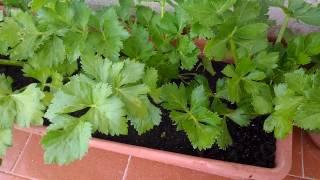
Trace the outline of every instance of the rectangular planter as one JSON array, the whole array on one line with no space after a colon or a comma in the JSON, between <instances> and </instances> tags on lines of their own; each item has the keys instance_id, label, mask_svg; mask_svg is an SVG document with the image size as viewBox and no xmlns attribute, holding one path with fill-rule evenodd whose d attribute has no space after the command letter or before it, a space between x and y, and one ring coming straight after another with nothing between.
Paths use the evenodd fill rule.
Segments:
<instances>
[{"instance_id":1,"label":"rectangular planter","mask_svg":"<svg viewBox=\"0 0 320 180\"><path fill-rule=\"evenodd\" d=\"M275 162L276 166L273 168L265 168L217 160L215 160L197 157L176 153L159 150L131 145L124 144L115 142L93 138L90 141L90 147L96 148L101 150L110 151L114 152L133 156L172 165L186 168L220 176L236 179L278 180L285 178L289 172L291 168L292 162L292 134L283 140L277 140L276 145L276 155ZM45 127L40 127L22 128L14 127L20 130L36 134L43 135L45 132Z\"/></svg>"},{"instance_id":2,"label":"rectangular planter","mask_svg":"<svg viewBox=\"0 0 320 180\"><path fill-rule=\"evenodd\" d=\"M96 148L102 150L114 152L133 156L145 159L156 161L163 163L186 168L220 176L236 179L242 179L277 180L286 177L291 168L292 162L292 134L285 139L276 141L276 149L275 168L265 168L217 160L209 159L187 155L148 148L114 142L93 138L90 141L90 147ZM45 127L20 128L16 127L17 129L35 134L44 135L45 131ZM199 41L195 44L201 49L202 53L205 41Z\"/></svg>"}]
</instances>

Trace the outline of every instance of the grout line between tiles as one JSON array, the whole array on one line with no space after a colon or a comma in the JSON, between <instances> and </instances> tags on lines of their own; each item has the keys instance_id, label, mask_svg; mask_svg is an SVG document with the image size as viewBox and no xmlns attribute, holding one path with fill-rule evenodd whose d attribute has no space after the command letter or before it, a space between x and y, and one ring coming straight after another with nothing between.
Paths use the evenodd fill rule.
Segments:
<instances>
[{"instance_id":1,"label":"grout line between tiles","mask_svg":"<svg viewBox=\"0 0 320 180\"><path fill-rule=\"evenodd\" d=\"M128 158L128 161L123 175L122 180L125 180L127 176L128 171L131 160L131 156L132 158L131 154Z\"/></svg>"},{"instance_id":2,"label":"grout line between tiles","mask_svg":"<svg viewBox=\"0 0 320 180\"><path fill-rule=\"evenodd\" d=\"M299 178L302 179L300 178L304 179L309 180L314 180L314 178L306 177L299 176L291 174L288 174L288 176Z\"/></svg>"},{"instance_id":3,"label":"grout line between tiles","mask_svg":"<svg viewBox=\"0 0 320 180\"><path fill-rule=\"evenodd\" d=\"M301 140L301 159L302 167L301 165L302 169L302 177L304 178L305 177L304 162L304 132L301 128L301 135L300 133L301 138L300 136Z\"/></svg>"},{"instance_id":4,"label":"grout line between tiles","mask_svg":"<svg viewBox=\"0 0 320 180\"><path fill-rule=\"evenodd\" d=\"M2 172L2 173L10 175L15 176L29 180L38 180L31 177L29 177L19 174L15 174L11 172Z\"/></svg>"},{"instance_id":5,"label":"grout line between tiles","mask_svg":"<svg viewBox=\"0 0 320 180\"><path fill-rule=\"evenodd\" d=\"M19 154L17 159L14 164L14 165L10 171L12 173L15 169L21 158L25 150L31 139L32 135L32 133L30 133L26 142L23 148Z\"/></svg>"}]
</instances>

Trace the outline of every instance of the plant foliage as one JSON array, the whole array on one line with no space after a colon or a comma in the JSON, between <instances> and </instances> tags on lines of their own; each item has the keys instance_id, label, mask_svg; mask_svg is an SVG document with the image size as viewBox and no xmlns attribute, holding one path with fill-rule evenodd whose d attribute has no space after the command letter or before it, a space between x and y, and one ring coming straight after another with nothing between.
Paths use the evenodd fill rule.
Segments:
<instances>
[{"instance_id":1,"label":"plant foliage","mask_svg":"<svg viewBox=\"0 0 320 180\"><path fill-rule=\"evenodd\" d=\"M14 79L4 74L0 76L0 156L4 155L7 148L12 145L12 129L14 124L20 127L43 124L43 117L51 121L41 142L45 152L45 163L67 164L83 157L87 152L91 135L96 132L114 136L128 134L128 126L132 125L140 136L161 123L163 108L169 111L170 118L179 131L185 132L193 147L202 151L215 145L225 150L233 142L228 130L228 121L232 121L241 126L249 125L251 119L262 115L267 117L264 123L264 129L268 132L274 132L275 138L284 138L292 131L293 125L312 131L320 131L320 74L319 70L320 50L320 32L291 36L286 29L290 18L312 25L320 25L320 7L301 0L289 0L287 4L282 0L155 0L160 6L160 12L144 5L150 1L143 0L136 2L129 0L120 0L118 5L106 7L99 10L93 10L82 0L52 0L12 1L7 0L5 13L0 19L0 56L6 58L0 60L0 65L11 65L21 67L25 77L33 78L34 82L20 89L13 89ZM269 5L279 7L285 12L285 20L277 36L276 42L268 42L268 29L274 25L266 16ZM216 68L217 61L226 64L221 71ZM206 42L203 48L199 48L197 38ZM174 11L164 11L169 5ZM214 85L210 83L212 79L217 79Z\"/></svg>"}]
</instances>

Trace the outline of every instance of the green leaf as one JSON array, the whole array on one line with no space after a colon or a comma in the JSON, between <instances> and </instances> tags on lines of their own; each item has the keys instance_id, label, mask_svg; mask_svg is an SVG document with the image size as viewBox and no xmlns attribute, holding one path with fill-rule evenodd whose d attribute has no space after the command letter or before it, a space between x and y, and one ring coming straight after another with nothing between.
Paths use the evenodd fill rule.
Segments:
<instances>
[{"instance_id":1,"label":"green leaf","mask_svg":"<svg viewBox=\"0 0 320 180\"><path fill-rule=\"evenodd\" d=\"M10 59L17 60L21 60L29 58L33 56L35 52L38 48L40 43L39 36L40 34L37 28L36 29L35 23L33 18L30 14L22 12L18 12L18 13L14 15L14 18L20 26L20 43L15 46L11 51L10 49Z\"/></svg>"},{"instance_id":2,"label":"green leaf","mask_svg":"<svg viewBox=\"0 0 320 180\"><path fill-rule=\"evenodd\" d=\"M242 76L246 76L249 73L253 71L254 71L255 68L253 63L251 59L247 58L242 58L237 61L235 70L238 74Z\"/></svg>"},{"instance_id":3,"label":"green leaf","mask_svg":"<svg viewBox=\"0 0 320 180\"><path fill-rule=\"evenodd\" d=\"M233 65L228 65L221 71L225 76L229 77L233 77L237 76L237 72L236 74L235 69Z\"/></svg>"},{"instance_id":4,"label":"green leaf","mask_svg":"<svg viewBox=\"0 0 320 180\"><path fill-rule=\"evenodd\" d=\"M8 48L11 47L15 47L20 41L19 36L17 36L20 32L20 28L18 24L15 22L13 18L6 18L5 21L0 24L0 53L3 54L7 54Z\"/></svg>"},{"instance_id":5,"label":"green leaf","mask_svg":"<svg viewBox=\"0 0 320 180\"><path fill-rule=\"evenodd\" d=\"M290 89L301 95L304 93L304 90L311 88L311 81L310 76L307 76L302 68L297 70L293 71L295 72L287 73L285 75L285 81L289 89ZM300 83L297 83L298 82Z\"/></svg>"},{"instance_id":6,"label":"green leaf","mask_svg":"<svg viewBox=\"0 0 320 180\"><path fill-rule=\"evenodd\" d=\"M69 117L64 119L63 123L50 125L46 135L42 139L41 143L45 151L44 155L46 163L56 163L60 165L67 164L77 159L81 159L85 154L88 150L89 139L91 138L91 123L83 121L73 118Z\"/></svg>"},{"instance_id":7,"label":"green leaf","mask_svg":"<svg viewBox=\"0 0 320 180\"><path fill-rule=\"evenodd\" d=\"M218 31L215 37L208 41L205 47L205 55L210 58L214 58L216 60L223 60L229 57L229 51L231 51L231 42L234 42L235 46L241 50L243 50L247 54L254 54L266 48L268 44L267 39L267 30L268 26L263 23L255 23L242 25L238 25L234 18L229 19L229 20L217 27Z\"/></svg>"},{"instance_id":8,"label":"green leaf","mask_svg":"<svg viewBox=\"0 0 320 180\"><path fill-rule=\"evenodd\" d=\"M35 26L35 23L33 18L30 14L18 11L13 14L13 17L6 17L4 22L0 22L0 53L5 54L10 54L10 59L15 60L21 60L26 59L33 56L38 47L39 43L39 36L40 34Z\"/></svg>"},{"instance_id":9,"label":"green leaf","mask_svg":"<svg viewBox=\"0 0 320 180\"><path fill-rule=\"evenodd\" d=\"M223 120L222 122L221 129L222 127L221 133L217 139L217 143L220 148L224 150L226 150L228 146L230 146L232 143L233 142L226 123L226 120Z\"/></svg>"},{"instance_id":10,"label":"green leaf","mask_svg":"<svg viewBox=\"0 0 320 180\"><path fill-rule=\"evenodd\" d=\"M230 78L226 78L226 80L224 84L224 88L221 89L216 91L219 93L222 89L226 90L227 99L232 102L240 102L241 98L245 97L245 90L244 86L245 82L246 84L250 83L251 84L256 82L246 77L249 72L254 70L254 67L250 59L244 58L246 59L239 59L235 67L233 65L229 65L224 68L223 73L224 74Z\"/></svg>"},{"instance_id":11,"label":"green leaf","mask_svg":"<svg viewBox=\"0 0 320 180\"><path fill-rule=\"evenodd\" d=\"M92 24L93 28L97 29L97 31L91 31L89 32L86 44L86 48L93 52L97 52L102 55L109 58L113 59L117 59L119 55L120 50L123 46L123 40L128 39L128 32L121 26L116 13L113 8L107 10L96 13L92 20Z\"/></svg>"},{"instance_id":12,"label":"green leaf","mask_svg":"<svg viewBox=\"0 0 320 180\"><path fill-rule=\"evenodd\" d=\"M132 83L135 83L143 78L145 65L141 63L129 60L127 60L120 62L112 63L110 60L106 59L102 59L101 57L93 55L89 55L84 57L81 62L82 63L82 67L87 74L94 77L96 79L103 82L113 84L114 88L118 88L124 85Z\"/></svg>"},{"instance_id":13,"label":"green leaf","mask_svg":"<svg viewBox=\"0 0 320 180\"><path fill-rule=\"evenodd\" d=\"M108 60L104 60L101 56L94 55L92 54L86 54L81 60L82 68L87 75L91 76L95 79L102 82L108 82L111 75L105 72L111 72L112 62Z\"/></svg>"},{"instance_id":14,"label":"green leaf","mask_svg":"<svg viewBox=\"0 0 320 180\"><path fill-rule=\"evenodd\" d=\"M30 4L31 8L33 11L37 11L41 8L50 1L48 0L32 0Z\"/></svg>"},{"instance_id":15,"label":"green leaf","mask_svg":"<svg viewBox=\"0 0 320 180\"><path fill-rule=\"evenodd\" d=\"M12 92L11 86L12 80L10 77L5 77L2 73L0 76L1 83L0 84L1 91L0 89L0 110L1 116L0 123L0 127L12 128L14 120L21 127L28 127L32 124L37 125L42 125L42 119L44 107L40 100L44 97L43 93L38 87L37 89L36 84L32 84L28 85L24 91L20 92Z\"/></svg>"},{"instance_id":16,"label":"green leaf","mask_svg":"<svg viewBox=\"0 0 320 180\"><path fill-rule=\"evenodd\" d=\"M32 0L4 0L2 1L4 6L7 7L13 8L12 7L16 8L20 8L26 11L27 9L28 11L28 3Z\"/></svg>"},{"instance_id":17,"label":"green leaf","mask_svg":"<svg viewBox=\"0 0 320 180\"><path fill-rule=\"evenodd\" d=\"M201 75L198 75L194 76L193 82L192 80L190 84L189 82L188 88L189 92L192 88L193 89L199 86L200 85L202 85L204 89L206 96L211 97L213 97L213 93L210 87L210 85L208 80L205 76Z\"/></svg>"},{"instance_id":18,"label":"green leaf","mask_svg":"<svg viewBox=\"0 0 320 180\"><path fill-rule=\"evenodd\" d=\"M3 21L4 19L4 14L3 10L0 10L0 21Z\"/></svg>"},{"instance_id":19,"label":"green leaf","mask_svg":"<svg viewBox=\"0 0 320 180\"><path fill-rule=\"evenodd\" d=\"M40 51L38 52L37 53L34 58L31 59L31 63L36 64L40 64L41 67L50 67L61 64L63 63L66 57L65 48L63 42L60 38L55 36L50 39L42 46L41 47Z\"/></svg>"},{"instance_id":20,"label":"green leaf","mask_svg":"<svg viewBox=\"0 0 320 180\"><path fill-rule=\"evenodd\" d=\"M12 128L17 112L16 111L15 102L11 99L8 97L1 97L0 100L0 111L2 118L1 116L0 123L0 127L8 128Z\"/></svg>"},{"instance_id":21,"label":"green leaf","mask_svg":"<svg viewBox=\"0 0 320 180\"><path fill-rule=\"evenodd\" d=\"M152 56L147 64L149 67L153 67L158 71L159 77L159 82L163 83L167 83L171 80L175 78L179 75L180 64L168 62L168 60L170 60L166 54L157 54L153 56Z\"/></svg>"},{"instance_id":22,"label":"green leaf","mask_svg":"<svg viewBox=\"0 0 320 180\"><path fill-rule=\"evenodd\" d=\"M83 53L85 45L85 40L86 38L87 37L82 34L73 32L70 32L66 33L63 39L63 43L65 47L65 51L67 58L69 62L76 62L77 60Z\"/></svg>"},{"instance_id":23,"label":"green leaf","mask_svg":"<svg viewBox=\"0 0 320 180\"><path fill-rule=\"evenodd\" d=\"M188 116L188 118L182 121L180 119L176 119L176 117L170 114L170 117L180 126L185 130L194 148L201 150L210 148L215 142L218 136L220 135L221 131L220 125L222 120L221 119L218 115L217 113L214 113L207 109L203 107L197 107L197 106L191 110L191 115Z\"/></svg>"},{"instance_id":24,"label":"green leaf","mask_svg":"<svg viewBox=\"0 0 320 180\"><path fill-rule=\"evenodd\" d=\"M145 26L149 26L152 19L155 14L155 13L151 8L143 6L137 6L136 13L138 22Z\"/></svg>"},{"instance_id":25,"label":"green leaf","mask_svg":"<svg viewBox=\"0 0 320 180\"><path fill-rule=\"evenodd\" d=\"M145 84L149 86L149 88L150 88L154 90L157 88L158 75L157 70L151 67L152 68L147 68L145 75L143 78L144 85Z\"/></svg>"},{"instance_id":26,"label":"green leaf","mask_svg":"<svg viewBox=\"0 0 320 180\"><path fill-rule=\"evenodd\" d=\"M182 83L179 87L175 84L166 84L168 85L164 85L161 89L161 99L165 102L161 105L167 109L183 110L187 108L187 104L188 100L187 98L186 89L184 85Z\"/></svg>"},{"instance_id":27,"label":"green leaf","mask_svg":"<svg viewBox=\"0 0 320 180\"><path fill-rule=\"evenodd\" d=\"M44 94L40 89L36 87L36 84L29 84L24 91L20 93L16 93L12 95L12 100L14 100L16 109L16 120L17 124L21 127L29 127L31 123L32 124L37 125L42 125L43 123L43 118L42 120L43 114L44 106L41 102L41 100L44 96Z\"/></svg>"},{"instance_id":28,"label":"green leaf","mask_svg":"<svg viewBox=\"0 0 320 180\"><path fill-rule=\"evenodd\" d=\"M29 64L25 64L23 67L22 71L24 72L24 76L26 77L30 77L36 79L42 83L43 84L45 84L50 76L53 74L52 69L48 68L33 67L33 66Z\"/></svg>"},{"instance_id":29,"label":"green leaf","mask_svg":"<svg viewBox=\"0 0 320 180\"><path fill-rule=\"evenodd\" d=\"M0 85L1 90L0 91L0 113L2 114L2 118L0 120L0 127L9 128L13 127L12 126L15 120L20 127L28 127L32 124L38 125L42 124L42 118L44 107L41 102L41 100L44 96L43 92L38 88L37 89L36 84L31 84L22 92L12 92L11 86L12 82L11 78L1 74L0 77L1 82Z\"/></svg>"},{"instance_id":30,"label":"green leaf","mask_svg":"<svg viewBox=\"0 0 320 180\"><path fill-rule=\"evenodd\" d=\"M217 82L217 97L223 98L228 100L234 103L241 103L245 99L250 99L254 110L258 114L269 114L272 110L272 97L269 85L268 85L261 81L266 78L266 74L263 72L255 69L253 62L249 59L245 58L246 59L241 59L237 62L236 66L231 65L227 65L221 72L228 77L223 81ZM240 109L239 112L235 111L232 115L236 122L240 120L239 124L243 124L241 118L235 118L244 112Z\"/></svg>"},{"instance_id":31,"label":"green leaf","mask_svg":"<svg viewBox=\"0 0 320 180\"><path fill-rule=\"evenodd\" d=\"M153 49L153 44L150 43L149 39L149 35L148 33L143 27L134 25L131 32L131 36L124 42L124 46L122 50L124 54L131 58L131 59L135 59L141 61L146 61L155 53Z\"/></svg>"},{"instance_id":32,"label":"green leaf","mask_svg":"<svg viewBox=\"0 0 320 180\"><path fill-rule=\"evenodd\" d=\"M264 126L264 130L268 132L270 132L274 131L274 134L276 138L281 139L285 138L292 130L293 127L292 120L296 113L299 105L303 99L299 96L296 96L292 90L288 89L288 87L284 84L280 84L276 86L275 85L274 89L276 97L274 101L275 105L275 110L265 121Z\"/></svg>"},{"instance_id":33,"label":"green leaf","mask_svg":"<svg viewBox=\"0 0 320 180\"><path fill-rule=\"evenodd\" d=\"M91 108L83 117L83 118L88 120L91 122L93 130L97 130L105 134L115 135L122 134L127 134L127 122L125 118L124 119L125 112L123 108L124 105L120 99L116 97L111 97L107 100L101 101L95 100L97 101L95 105L96 107ZM95 89L93 93L97 93L97 91L101 91L104 89ZM102 86L98 88L104 88L103 84ZM99 97L95 97L96 99Z\"/></svg>"},{"instance_id":34,"label":"green leaf","mask_svg":"<svg viewBox=\"0 0 320 180\"><path fill-rule=\"evenodd\" d=\"M211 29L211 28L208 27L200 24L199 23L196 23L192 24L190 32L191 37L208 38L212 38L214 35Z\"/></svg>"},{"instance_id":35,"label":"green leaf","mask_svg":"<svg viewBox=\"0 0 320 180\"><path fill-rule=\"evenodd\" d=\"M159 76L158 75L158 71L156 69L152 68L148 68L146 71L145 76L143 78L143 82L150 88L150 92L149 93L152 98L156 103L160 103L160 97L161 89L157 87L159 86L157 84Z\"/></svg>"},{"instance_id":36,"label":"green leaf","mask_svg":"<svg viewBox=\"0 0 320 180\"><path fill-rule=\"evenodd\" d=\"M237 77L235 77L231 79L228 79L226 82L227 91L228 95L228 99L232 102L240 102L241 98L243 95L243 91L240 85L241 81L241 79Z\"/></svg>"},{"instance_id":37,"label":"green leaf","mask_svg":"<svg viewBox=\"0 0 320 180\"><path fill-rule=\"evenodd\" d=\"M225 58L226 54L228 51L227 46L228 40L226 39L218 39L212 38L214 39L209 40L206 45L204 50L205 54L208 58L215 58L215 60L220 61L218 60L223 60Z\"/></svg>"},{"instance_id":38,"label":"green leaf","mask_svg":"<svg viewBox=\"0 0 320 180\"><path fill-rule=\"evenodd\" d=\"M189 15L192 22L202 24L200 25L209 26L213 26L219 24L223 22L223 13L227 11L235 4L236 0L218 0L213 3L212 1L208 0L199 0L195 1L190 1L184 4L183 3L183 8L186 10Z\"/></svg>"},{"instance_id":39,"label":"green leaf","mask_svg":"<svg viewBox=\"0 0 320 180\"><path fill-rule=\"evenodd\" d=\"M266 75L269 75L274 71L272 70L278 67L279 56L279 53L275 52L267 53L266 51L262 51L254 57L253 61L258 70L260 70L266 73Z\"/></svg>"},{"instance_id":40,"label":"green leaf","mask_svg":"<svg viewBox=\"0 0 320 180\"><path fill-rule=\"evenodd\" d=\"M236 42L236 44L243 48L248 50L249 53L256 53L266 48L268 44L267 41L267 33L268 25L263 23L253 23L255 24L251 24L245 25L243 26L238 29L237 30L233 37Z\"/></svg>"},{"instance_id":41,"label":"green leaf","mask_svg":"<svg viewBox=\"0 0 320 180\"><path fill-rule=\"evenodd\" d=\"M12 132L11 128L2 128L1 126L0 131L0 157L2 157L6 154L6 150L10 147L12 146Z\"/></svg>"},{"instance_id":42,"label":"green leaf","mask_svg":"<svg viewBox=\"0 0 320 180\"><path fill-rule=\"evenodd\" d=\"M243 108L242 107L238 108L227 114L225 115L240 126L242 127L247 126L250 124L251 120L252 117L251 117L246 109L247 108Z\"/></svg>"},{"instance_id":43,"label":"green leaf","mask_svg":"<svg viewBox=\"0 0 320 180\"><path fill-rule=\"evenodd\" d=\"M116 9L118 15L121 19L125 20L129 20L129 19L133 13L134 3L134 1L130 0L119 0L119 5Z\"/></svg>"},{"instance_id":44,"label":"green leaf","mask_svg":"<svg viewBox=\"0 0 320 180\"><path fill-rule=\"evenodd\" d=\"M229 109L226 104L225 104L217 97L215 97L211 105L211 109L216 112L220 115L225 115L233 111Z\"/></svg>"},{"instance_id":45,"label":"green leaf","mask_svg":"<svg viewBox=\"0 0 320 180\"><path fill-rule=\"evenodd\" d=\"M216 73L213 67L212 62L212 61L207 58L203 58L202 61L202 63L204 67L206 70L207 71L211 74L210 75L214 76Z\"/></svg>"},{"instance_id":46,"label":"green leaf","mask_svg":"<svg viewBox=\"0 0 320 180\"><path fill-rule=\"evenodd\" d=\"M269 116L265 121L264 126L264 130L268 132L270 132L274 131L274 136L278 139L284 139L287 135L291 133L293 129L292 120L288 118L290 118L290 116L283 111L278 111Z\"/></svg>"},{"instance_id":47,"label":"green leaf","mask_svg":"<svg viewBox=\"0 0 320 180\"><path fill-rule=\"evenodd\" d=\"M236 18L239 23L243 25L244 25L257 19L257 17L259 17L261 8L260 3L256 0L237 0L235 5L234 6L234 10L233 17L231 18Z\"/></svg>"},{"instance_id":48,"label":"green leaf","mask_svg":"<svg viewBox=\"0 0 320 180\"><path fill-rule=\"evenodd\" d=\"M179 56L181 60L181 64L183 69L191 70L195 65L198 61L199 50L195 45L192 40L185 36L179 40L179 43L177 49L179 53Z\"/></svg>"},{"instance_id":49,"label":"green leaf","mask_svg":"<svg viewBox=\"0 0 320 180\"><path fill-rule=\"evenodd\" d=\"M13 82L13 80L10 76L6 77L4 74L0 74L0 98L2 98L6 96L7 95L12 93L12 89L11 86Z\"/></svg>"},{"instance_id":50,"label":"green leaf","mask_svg":"<svg viewBox=\"0 0 320 180\"><path fill-rule=\"evenodd\" d=\"M155 107L149 100L148 97L144 96L145 97L140 98L142 102L144 102L146 105L148 112L148 116L144 117L146 118L133 117L129 117L131 123L138 132L139 136L140 135L150 130L155 126L159 125L161 120L161 114L162 114L159 108Z\"/></svg>"},{"instance_id":51,"label":"green leaf","mask_svg":"<svg viewBox=\"0 0 320 180\"><path fill-rule=\"evenodd\" d=\"M306 48L305 48L308 55L312 56L320 54L320 33L318 32L313 32L315 33L311 33L306 36L305 44Z\"/></svg>"},{"instance_id":52,"label":"green leaf","mask_svg":"<svg viewBox=\"0 0 320 180\"><path fill-rule=\"evenodd\" d=\"M320 129L320 120L319 116L320 114L319 107L320 109L319 87L305 91L305 100L303 100L297 111L296 115L294 118L294 123L298 126L306 130L315 130Z\"/></svg>"},{"instance_id":53,"label":"green leaf","mask_svg":"<svg viewBox=\"0 0 320 180\"><path fill-rule=\"evenodd\" d=\"M147 97L147 94L151 92L151 96L159 101L159 93L157 89L157 71L154 69L148 69L145 73L145 65L134 61L127 60L119 62L113 63L106 59L102 59L101 57L89 56L82 60L82 66L85 72L90 75L95 79L103 82L112 85L112 90L114 95L120 98L124 105L128 118L137 130L139 134L141 134L151 129L154 125L158 125L161 119L161 113L158 108L151 104L151 103Z\"/></svg>"},{"instance_id":54,"label":"green leaf","mask_svg":"<svg viewBox=\"0 0 320 180\"><path fill-rule=\"evenodd\" d=\"M284 6L285 0L265 0L269 6L281 7Z\"/></svg>"},{"instance_id":55,"label":"green leaf","mask_svg":"<svg viewBox=\"0 0 320 180\"><path fill-rule=\"evenodd\" d=\"M299 36L290 41L288 45L288 56L289 60L291 60L296 63L304 65L310 63L312 59L312 55L313 56L320 54L320 47L319 49L320 41L320 33L315 32L317 33L312 33L306 36Z\"/></svg>"},{"instance_id":56,"label":"green leaf","mask_svg":"<svg viewBox=\"0 0 320 180\"><path fill-rule=\"evenodd\" d=\"M292 16L308 24L315 25L319 26L320 24L320 20L319 22L320 16L320 8L316 6L306 2L303 0L295 0L290 2L288 7L292 14Z\"/></svg>"},{"instance_id":57,"label":"green leaf","mask_svg":"<svg viewBox=\"0 0 320 180\"><path fill-rule=\"evenodd\" d=\"M74 11L73 22L80 28L85 31L87 30L87 26L90 19L91 13L92 15L92 10L88 5L87 3L82 0L74 0L76 1L71 1L71 7Z\"/></svg>"},{"instance_id":58,"label":"green leaf","mask_svg":"<svg viewBox=\"0 0 320 180\"><path fill-rule=\"evenodd\" d=\"M200 106L207 107L209 106L209 100L205 93L205 90L203 85L197 87L192 91L191 98L191 102L190 102L193 108L194 107Z\"/></svg>"},{"instance_id":59,"label":"green leaf","mask_svg":"<svg viewBox=\"0 0 320 180\"><path fill-rule=\"evenodd\" d=\"M60 116L64 114L66 115L70 113L89 108L89 110L80 118L91 123L93 131L97 130L105 134L117 135L122 134L127 134L127 121L124 117L125 115L124 106L121 100L117 97L111 95L112 91L111 87L107 84L103 83L96 83L92 81L83 75L72 77L71 81L62 87L60 91L55 94L51 104L48 109L45 115L51 122L55 122L61 118Z\"/></svg>"},{"instance_id":60,"label":"green leaf","mask_svg":"<svg viewBox=\"0 0 320 180\"><path fill-rule=\"evenodd\" d=\"M140 118L145 118L149 115L148 113L148 109L147 104L143 102L141 98L146 94L149 92L149 88L145 85L143 84L139 84L141 85L137 85L128 87L123 87L117 90L117 93L118 95L124 103L127 111L128 113L131 117Z\"/></svg>"},{"instance_id":61,"label":"green leaf","mask_svg":"<svg viewBox=\"0 0 320 180\"><path fill-rule=\"evenodd\" d=\"M265 79L266 76L264 72L258 71L252 71L252 72L248 74L245 78L250 80L259 81Z\"/></svg>"},{"instance_id":62,"label":"green leaf","mask_svg":"<svg viewBox=\"0 0 320 180\"><path fill-rule=\"evenodd\" d=\"M261 114L267 114L272 112L272 99L270 93L268 96L268 94L266 95L254 95L252 99L252 104L256 113Z\"/></svg>"},{"instance_id":63,"label":"green leaf","mask_svg":"<svg viewBox=\"0 0 320 180\"><path fill-rule=\"evenodd\" d=\"M187 24L186 14L184 10L178 7L176 7L174 12L166 12L158 24L159 27L161 31L169 35L170 37L175 38L181 34Z\"/></svg>"},{"instance_id":64,"label":"green leaf","mask_svg":"<svg viewBox=\"0 0 320 180\"><path fill-rule=\"evenodd\" d=\"M126 60L124 64L124 66L122 72L122 78L120 82L121 85L132 83L134 83L138 81L139 80L141 80L144 74L144 70L145 66L144 64L140 63L134 61Z\"/></svg>"},{"instance_id":65,"label":"green leaf","mask_svg":"<svg viewBox=\"0 0 320 180\"><path fill-rule=\"evenodd\" d=\"M187 133L188 137L194 148L198 148L200 150L210 148L216 141L221 132L221 119L216 112L214 113L208 109L209 103L208 97L203 86L202 85L195 88L192 91L190 99L190 103L188 103L188 98L186 93L186 89L182 84L180 87L175 84L168 84L162 87L161 96L164 102L162 106L171 111L170 116L177 126L177 130L183 130Z\"/></svg>"}]
</instances>

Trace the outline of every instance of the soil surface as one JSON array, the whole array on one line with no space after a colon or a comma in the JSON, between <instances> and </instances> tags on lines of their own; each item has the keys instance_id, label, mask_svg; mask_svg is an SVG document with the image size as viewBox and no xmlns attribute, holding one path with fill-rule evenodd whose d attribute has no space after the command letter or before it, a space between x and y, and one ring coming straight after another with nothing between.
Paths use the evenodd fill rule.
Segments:
<instances>
[{"instance_id":1,"label":"soil surface","mask_svg":"<svg viewBox=\"0 0 320 180\"><path fill-rule=\"evenodd\" d=\"M128 144L142 146L157 149L174 152L186 154L194 156L203 157L214 159L258 166L270 168L274 167L275 152L276 148L275 144L275 140L272 134L265 133L263 130L263 125L264 119L260 118L254 119L248 127L240 127L231 121L232 120L227 121L228 127L233 140L233 144L225 150L218 149L218 146L214 146L210 149L203 151L198 151L193 149L185 133L181 131L176 131L176 126L172 124L167 111L164 110L162 121L159 126L155 127L150 131L140 136L138 135L133 126L129 125L128 135L115 137L109 136L99 133L95 133L93 136L97 138L109 140Z\"/></svg>"},{"instance_id":2,"label":"soil surface","mask_svg":"<svg viewBox=\"0 0 320 180\"><path fill-rule=\"evenodd\" d=\"M32 83L38 82L32 78L24 77L20 67L12 66L6 66L0 65L0 74L5 74L6 76L10 76L13 80L13 82L12 87L13 91L20 89Z\"/></svg>"},{"instance_id":3,"label":"soil surface","mask_svg":"<svg viewBox=\"0 0 320 180\"><path fill-rule=\"evenodd\" d=\"M181 131L176 131L176 127L169 118L169 112L163 109L162 110L163 114L162 121L159 126L155 127L150 131L140 136L138 134L130 124L129 126L128 135L115 137L107 136L97 132L92 136L94 137L118 142L152 148L195 156L227 161L264 167L271 168L275 167L275 153L276 147L275 145L276 141L272 133L266 133L263 129L263 124L266 117L260 117L252 120L252 123L247 127L241 127L229 120L227 122L228 128L233 140L233 144L225 150L221 150L215 145L210 149L203 151L198 151L193 149L185 133ZM13 89L16 90L36 81L31 78L22 77L23 73L19 67L0 66L0 72L12 77L14 80ZM226 65L222 63L215 63L215 68L217 72L217 76L213 77L211 76L201 68L199 68L193 72L201 73L208 78L209 82L213 91L215 89L214 85L218 77L221 77L220 71ZM81 116L84 112L75 112L73 116ZM48 125L51 123L46 119L44 125Z\"/></svg>"},{"instance_id":4,"label":"soil surface","mask_svg":"<svg viewBox=\"0 0 320 180\"><path fill-rule=\"evenodd\" d=\"M128 135L114 137L105 135L98 132L93 135L93 137L124 143L168 151L208 158L257 166L272 168L275 166L275 161L276 141L272 133L266 133L263 129L263 124L266 117L259 117L252 120L251 124L247 127L241 127L230 120L227 121L228 128L233 140L233 144L225 150L219 149L217 145L214 146L210 149L203 151L194 150L190 143L186 134L182 131L176 131L176 127L169 117L169 111L162 109L162 120L159 126L155 127L150 131L142 135L138 135L135 129L129 123ZM208 79L210 87L214 92L215 88L215 84L219 77L222 77L221 70L227 65L224 63L219 63L215 62L213 65L216 71L216 75L213 77L201 67L196 68L190 72L204 75ZM228 104L228 108L236 108L236 105ZM178 79L173 81L177 83L181 83ZM184 71L180 73L191 73ZM193 79L191 76L190 81Z\"/></svg>"}]
</instances>

